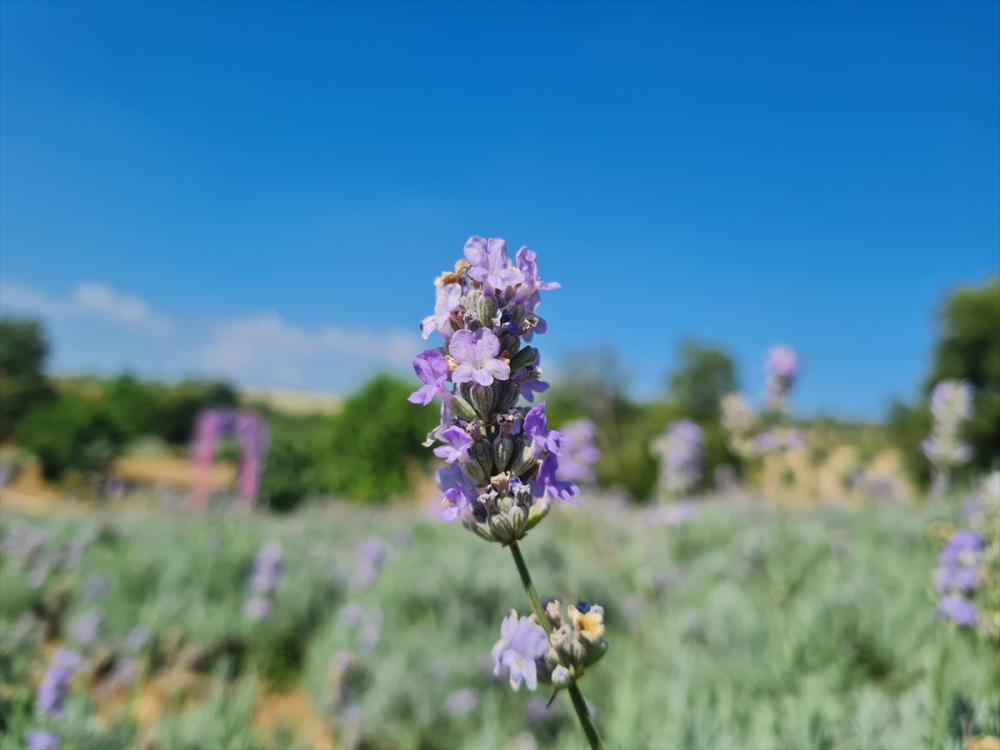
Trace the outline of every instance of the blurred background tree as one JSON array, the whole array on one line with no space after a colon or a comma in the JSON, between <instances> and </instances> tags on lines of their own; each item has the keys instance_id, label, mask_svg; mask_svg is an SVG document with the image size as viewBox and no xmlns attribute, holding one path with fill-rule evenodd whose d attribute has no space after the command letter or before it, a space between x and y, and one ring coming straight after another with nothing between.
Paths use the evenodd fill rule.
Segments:
<instances>
[{"instance_id":1,"label":"blurred background tree","mask_svg":"<svg viewBox=\"0 0 1000 750\"><path fill-rule=\"evenodd\" d=\"M383 501L392 495L405 492L408 487L408 470L415 464L425 467L432 454L430 449L422 446L428 432L439 423L439 413L436 406L424 407L407 402L407 398L415 389L411 383L390 375L377 375L346 401L342 413L328 417L318 443L319 457L328 491L361 501Z\"/></svg>"},{"instance_id":2,"label":"blurred background tree","mask_svg":"<svg viewBox=\"0 0 1000 750\"><path fill-rule=\"evenodd\" d=\"M0 411L0 442L12 437L17 423L29 410L34 403L52 398L52 392L43 372L48 352L48 344L44 337L41 325L38 321L4 317L0 321Z\"/></svg>"},{"instance_id":3,"label":"blurred background tree","mask_svg":"<svg viewBox=\"0 0 1000 750\"><path fill-rule=\"evenodd\" d=\"M686 416L694 421L706 424L719 421L720 403L723 396L737 389L736 368L731 356L721 348L703 344L688 338L680 344L678 348L680 362L677 370L668 377L669 398L681 406Z\"/></svg>"},{"instance_id":4,"label":"blurred background tree","mask_svg":"<svg viewBox=\"0 0 1000 750\"><path fill-rule=\"evenodd\" d=\"M912 479L925 488L930 480L930 466L919 445L930 432L932 422L929 405L930 393L939 381L949 379L967 381L975 387L974 416L964 428L964 438L973 449L973 456L969 469L981 470L1000 467L1000 277L993 277L978 286L956 288L946 297L938 314L938 329L930 370L921 395L914 403L893 402L886 420L890 436L901 453Z\"/></svg>"}]
</instances>

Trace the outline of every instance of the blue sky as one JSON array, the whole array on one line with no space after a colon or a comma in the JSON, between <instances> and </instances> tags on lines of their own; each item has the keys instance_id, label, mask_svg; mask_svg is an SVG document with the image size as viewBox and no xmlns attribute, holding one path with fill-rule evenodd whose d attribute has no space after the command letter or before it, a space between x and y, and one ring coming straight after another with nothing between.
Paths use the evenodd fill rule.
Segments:
<instances>
[{"instance_id":1,"label":"blue sky","mask_svg":"<svg viewBox=\"0 0 1000 750\"><path fill-rule=\"evenodd\" d=\"M507 238L512 252L525 243L538 252L543 276L564 284L542 303L551 332L540 341L547 366L594 345L615 345L627 363L637 396L657 393L680 338L689 335L725 345L737 358L747 391L761 390L761 352L774 341L796 346L806 363L793 405L803 412L879 417L890 397L911 397L924 374L932 340L934 311L949 288L982 280L1000 268L1000 3L661 3L657 4L23 3L6 0L0 14L0 306L45 317L54 342L53 369L63 372L134 370L159 378L211 372L251 384L293 386L344 393L375 368L403 368L420 345L416 324L433 307L432 277L454 262L470 234Z\"/></svg>"}]
</instances>

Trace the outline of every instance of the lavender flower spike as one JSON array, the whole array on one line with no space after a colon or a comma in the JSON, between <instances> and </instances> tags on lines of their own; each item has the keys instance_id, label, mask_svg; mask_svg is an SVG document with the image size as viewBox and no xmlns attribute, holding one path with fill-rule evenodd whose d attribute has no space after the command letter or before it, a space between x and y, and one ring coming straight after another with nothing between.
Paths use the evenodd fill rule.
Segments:
<instances>
[{"instance_id":1,"label":"lavender flower spike","mask_svg":"<svg viewBox=\"0 0 1000 750\"><path fill-rule=\"evenodd\" d=\"M466 260L472 265L468 273L473 280L483 283L485 296L493 296L496 290L504 291L508 285L522 282L521 271L510 267L505 241L501 239L491 239L487 241L476 235L467 241L464 252Z\"/></svg>"},{"instance_id":2,"label":"lavender flower spike","mask_svg":"<svg viewBox=\"0 0 1000 750\"><path fill-rule=\"evenodd\" d=\"M490 386L494 380L507 381L510 376L510 365L496 358L500 351L500 341L491 330L483 328L475 332L464 330L456 332L452 338L449 346L450 354L459 364L452 376L453 383L473 382L482 386Z\"/></svg>"},{"instance_id":3,"label":"lavender flower spike","mask_svg":"<svg viewBox=\"0 0 1000 750\"><path fill-rule=\"evenodd\" d=\"M549 648L549 640L543 628L536 624L531 623L527 617L518 618L517 612L513 608L503 622L501 628L501 638L493 648L494 674L499 675L501 664L510 670L510 683L513 689L518 690L523 679L529 690L535 690L537 686L537 673L536 660L544 657Z\"/></svg>"},{"instance_id":4,"label":"lavender flower spike","mask_svg":"<svg viewBox=\"0 0 1000 750\"><path fill-rule=\"evenodd\" d=\"M561 288L559 283L542 281L537 268L537 254L524 245L518 252L516 256L517 265L524 278L524 284L518 291L515 302L522 303L531 297L539 289L544 291Z\"/></svg>"},{"instance_id":5,"label":"lavender flower spike","mask_svg":"<svg viewBox=\"0 0 1000 750\"><path fill-rule=\"evenodd\" d=\"M60 741L58 736L53 733L46 730L34 730L26 733L24 739L24 744L25 750L58 750L60 746Z\"/></svg>"},{"instance_id":6,"label":"lavender flower spike","mask_svg":"<svg viewBox=\"0 0 1000 750\"><path fill-rule=\"evenodd\" d=\"M427 349L413 360L413 366L417 375L425 385L409 396L408 400L412 403L426 405L430 403L436 395L440 395L447 402L451 397L445 386L447 382L449 373L449 367L447 359L439 351L432 349Z\"/></svg>"}]
</instances>

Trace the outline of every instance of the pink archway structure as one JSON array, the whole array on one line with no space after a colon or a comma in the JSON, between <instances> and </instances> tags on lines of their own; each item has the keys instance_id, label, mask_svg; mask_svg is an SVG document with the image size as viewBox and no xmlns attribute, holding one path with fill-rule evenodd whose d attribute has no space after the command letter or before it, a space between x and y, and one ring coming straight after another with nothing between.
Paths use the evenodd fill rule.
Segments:
<instances>
[{"instance_id":1,"label":"pink archway structure","mask_svg":"<svg viewBox=\"0 0 1000 750\"><path fill-rule=\"evenodd\" d=\"M217 443L224 437L231 434L236 436L241 446L241 456L237 480L238 490L238 509L248 513L253 507L259 493L261 477L270 445L270 434L267 424L259 412L252 410L243 410L236 412L219 408L210 408L200 412L196 418L192 451L195 473L194 498L195 508L201 512L207 511L211 488L210 484L211 468Z\"/></svg>"}]
</instances>

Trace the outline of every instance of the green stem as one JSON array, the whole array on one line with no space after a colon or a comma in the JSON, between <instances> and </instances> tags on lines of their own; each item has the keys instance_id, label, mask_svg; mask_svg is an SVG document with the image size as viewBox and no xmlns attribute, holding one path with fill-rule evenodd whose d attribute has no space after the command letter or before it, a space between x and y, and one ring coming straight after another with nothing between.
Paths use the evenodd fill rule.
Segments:
<instances>
[{"instance_id":1,"label":"green stem","mask_svg":"<svg viewBox=\"0 0 1000 750\"><path fill-rule=\"evenodd\" d=\"M524 587L536 616L547 634L551 635L551 625L544 611L517 542L509 545ZM580 723L592 750L605 750L593 722L589 710L576 682L572 680L567 688L570 695Z\"/></svg>"}]
</instances>

